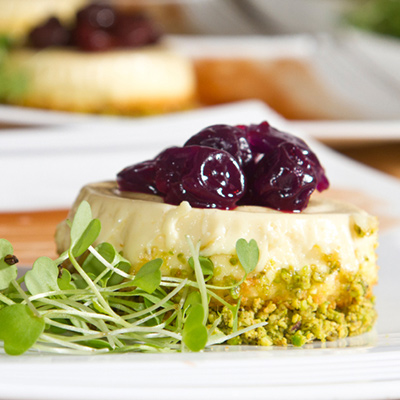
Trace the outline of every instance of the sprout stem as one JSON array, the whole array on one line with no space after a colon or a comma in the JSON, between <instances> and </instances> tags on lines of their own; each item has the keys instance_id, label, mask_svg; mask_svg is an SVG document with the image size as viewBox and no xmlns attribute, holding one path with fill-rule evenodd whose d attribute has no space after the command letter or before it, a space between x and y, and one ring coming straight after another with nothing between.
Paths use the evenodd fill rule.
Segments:
<instances>
[{"instance_id":1,"label":"sprout stem","mask_svg":"<svg viewBox=\"0 0 400 400\"><path fill-rule=\"evenodd\" d=\"M73 255L71 249L69 252L69 257L73 265L91 289L98 299L100 303L103 307L110 315L119 320L121 325L128 326L130 325L122 318L115 313L111 308L90 278L78 263Z\"/></svg>"},{"instance_id":2,"label":"sprout stem","mask_svg":"<svg viewBox=\"0 0 400 400\"><path fill-rule=\"evenodd\" d=\"M195 250L193 243L188 235L186 237L189 247L191 253L193 258L196 280L199 286L200 296L201 294L202 305L204 310L203 325L205 326L207 322L208 318L208 299L206 287L199 259L200 241L197 245Z\"/></svg>"},{"instance_id":3,"label":"sprout stem","mask_svg":"<svg viewBox=\"0 0 400 400\"><path fill-rule=\"evenodd\" d=\"M94 282L95 283L96 283L110 270L114 272L123 277L127 278L134 279L134 276L131 275L117 268L116 268L103 257L92 245L90 246L89 247L89 251L106 267L102 272L102 273L97 276Z\"/></svg>"},{"instance_id":4,"label":"sprout stem","mask_svg":"<svg viewBox=\"0 0 400 400\"><path fill-rule=\"evenodd\" d=\"M14 280L12 280L12 283L15 288L21 296L26 302L29 308L30 308L34 315L40 318L41 316L40 314L34 305L32 304L27 295L22 289L18 283Z\"/></svg>"}]
</instances>

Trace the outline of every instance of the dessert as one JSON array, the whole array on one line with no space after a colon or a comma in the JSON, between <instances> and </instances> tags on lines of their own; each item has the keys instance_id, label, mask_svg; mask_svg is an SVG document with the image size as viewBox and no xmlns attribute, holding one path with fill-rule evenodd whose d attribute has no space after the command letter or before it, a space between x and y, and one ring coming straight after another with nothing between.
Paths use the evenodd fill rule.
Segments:
<instances>
[{"instance_id":1,"label":"dessert","mask_svg":"<svg viewBox=\"0 0 400 400\"><path fill-rule=\"evenodd\" d=\"M190 247L185 239L188 234L193 243L200 243L200 255L213 264L213 271L206 283L226 301L225 305L211 298L207 325L216 324L218 329L229 335L236 322L230 304L238 307L236 324L242 329L258 323L267 323L233 338L230 344L283 345L289 344L300 345L316 340L332 340L363 333L371 329L376 319L372 289L377 282L376 248L377 244L377 219L352 205L336 201L318 198L312 192L325 190L329 185L325 172L316 156L301 139L277 130L264 121L261 125L236 126L218 125L206 128L188 140L184 146L167 149L154 158L126 168L117 175L117 182L91 183L82 189L70 213L71 219L84 199L91 205L93 216L101 220L102 230L95 243L110 242L132 265L132 273L138 273L144 264L158 258L163 260L161 271L163 276L175 278L193 277ZM258 246L259 256L253 270L246 273L236 245L242 239L249 243L254 240ZM68 223L63 221L57 229L56 241L60 254L69 247Z\"/></svg>"},{"instance_id":2,"label":"dessert","mask_svg":"<svg viewBox=\"0 0 400 400\"><path fill-rule=\"evenodd\" d=\"M67 23L73 20L74 14L78 8L83 7L87 0L73 0L65 1L43 0L36 0L27 6L26 0L14 0L11 2L7 0L0 0L0 4L2 12L0 16L0 34L9 36L15 41L22 42L29 33L35 26L44 22L52 15Z\"/></svg>"},{"instance_id":3,"label":"dessert","mask_svg":"<svg viewBox=\"0 0 400 400\"><path fill-rule=\"evenodd\" d=\"M17 71L25 77L26 85L24 92L5 98L6 103L58 110L97 113L143 115L179 110L193 106L195 89L195 80L193 68L189 60L173 51L161 41L161 32L152 20L143 14L125 15L109 6L92 4L78 11L72 23L67 24L54 17L48 19L32 28L27 37L25 45L13 48L8 55L5 69Z\"/></svg>"}]
</instances>

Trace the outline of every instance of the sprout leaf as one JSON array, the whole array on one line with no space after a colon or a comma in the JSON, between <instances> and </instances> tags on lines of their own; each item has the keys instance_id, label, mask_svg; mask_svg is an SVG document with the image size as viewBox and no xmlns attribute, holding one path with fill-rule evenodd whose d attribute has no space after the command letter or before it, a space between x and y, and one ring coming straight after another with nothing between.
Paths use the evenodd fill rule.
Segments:
<instances>
[{"instance_id":1,"label":"sprout leaf","mask_svg":"<svg viewBox=\"0 0 400 400\"><path fill-rule=\"evenodd\" d=\"M59 272L58 268L55 262L51 259L47 257L40 257L33 263L33 268L26 273L25 278L25 282L26 286L31 294L34 295L51 291L55 291L59 290L59 288L57 280Z\"/></svg>"},{"instance_id":2,"label":"sprout leaf","mask_svg":"<svg viewBox=\"0 0 400 400\"><path fill-rule=\"evenodd\" d=\"M27 305L19 304L14 304L0 310L0 339L4 341L4 348L7 354L12 355L18 355L22 354L35 344L35 343L43 331L45 326L45 322L43 318L35 316Z\"/></svg>"},{"instance_id":3,"label":"sprout leaf","mask_svg":"<svg viewBox=\"0 0 400 400\"><path fill-rule=\"evenodd\" d=\"M5 256L13 254L13 248L10 242L4 239L0 239L0 290L7 289L12 281L17 278L17 267L14 265L9 265L5 260Z\"/></svg>"},{"instance_id":4,"label":"sprout leaf","mask_svg":"<svg viewBox=\"0 0 400 400\"><path fill-rule=\"evenodd\" d=\"M132 283L138 287L151 294L155 291L160 284L161 280L161 273L160 268L163 262L163 260L159 258L153 260L148 262L141 267Z\"/></svg>"},{"instance_id":5,"label":"sprout leaf","mask_svg":"<svg viewBox=\"0 0 400 400\"><path fill-rule=\"evenodd\" d=\"M244 239L239 239L236 243L236 249L239 260L247 275L254 270L257 265L259 258L259 250L256 242L253 238L248 242Z\"/></svg>"}]
</instances>

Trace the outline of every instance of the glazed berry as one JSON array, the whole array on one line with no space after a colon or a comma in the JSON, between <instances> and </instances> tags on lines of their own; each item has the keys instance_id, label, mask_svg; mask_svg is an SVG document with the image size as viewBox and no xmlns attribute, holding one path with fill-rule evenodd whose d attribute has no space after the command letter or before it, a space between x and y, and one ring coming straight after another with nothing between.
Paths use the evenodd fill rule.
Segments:
<instances>
[{"instance_id":1,"label":"glazed berry","mask_svg":"<svg viewBox=\"0 0 400 400\"><path fill-rule=\"evenodd\" d=\"M175 184L181 181L183 174L191 168L194 151L191 149L184 149L177 147L170 147L159 154L156 158L157 168L157 172L155 176L155 184L159 192L165 195L171 188Z\"/></svg>"},{"instance_id":2,"label":"glazed berry","mask_svg":"<svg viewBox=\"0 0 400 400\"><path fill-rule=\"evenodd\" d=\"M117 176L117 180L118 184L120 190L125 191L139 192L143 193L154 194L160 194L155 185L156 164L154 160L150 160L127 167L120 172Z\"/></svg>"},{"instance_id":3,"label":"glazed berry","mask_svg":"<svg viewBox=\"0 0 400 400\"><path fill-rule=\"evenodd\" d=\"M116 15L114 11L110 6L97 4L92 4L80 10L76 16L76 24L72 32L73 44L83 51L106 51L116 47L116 41L112 33L112 29L116 20Z\"/></svg>"},{"instance_id":4,"label":"glazed berry","mask_svg":"<svg viewBox=\"0 0 400 400\"><path fill-rule=\"evenodd\" d=\"M304 163L311 170L310 172L314 178L315 188L319 191L323 191L329 187L329 183L324 170L315 154L311 150L303 140L286 132L282 132L270 126L267 121L257 125L242 126L241 128L246 134L247 139L254 156L259 159L266 156L283 144L291 144L302 153L299 159L300 164Z\"/></svg>"},{"instance_id":5,"label":"glazed berry","mask_svg":"<svg viewBox=\"0 0 400 400\"><path fill-rule=\"evenodd\" d=\"M301 212L307 205L310 197L316 186L316 181L314 165L305 158L302 150L298 147L289 142L285 142L272 150L259 161L251 184L251 194L253 203L259 205L269 207L277 210L291 212Z\"/></svg>"},{"instance_id":6,"label":"glazed berry","mask_svg":"<svg viewBox=\"0 0 400 400\"><path fill-rule=\"evenodd\" d=\"M84 8L79 11L76 16L77 26L82 25L90 25L92 28L103 29L111 28L115 23L116 18L116 14L114 10L110 6L102 4L92 4Z\"/></svg>"},{"instance_id":7,"label":"glazed berry","mask_svg":"<svg viewBox=\"0 0 400 400\"><path fill-rule=\"evenodd\" d=\"M164 198L165 202L172 204L179 204L183 201L187 201L194 207L228 209L235 208L237 203L244 194L245 190L245 178L237 161L227 152L202 146L189 146L187 147L176 147L168 148L152 160L126 168L118 174L117 180L120 190L129 190L155 194L160 193Z\"/></svg>"},{"instance_id":8,"label":"glazed berry","mask_svg":"<svg viewBox=\"0 0 400 400\"><path fill-rule=\"evenodd\" d=\"M161 36L161 32L153 21L145 15L140 13L126 15L119 12L110 6L105 4L91 4L77 12L75 24L72 28L67 28L61 25L60 21L56 18L52 18L42 25L32 30L30 37L31 45L37 48L43 48L55 45L62 46L71 45L85 51L105 51L121 47L129 47L133 48L152 44L158 41Z\"/></svg>"},{"instance_id":9,"label":"glazed berry","mask_svg":"<svg viewBox=\"0 0 400 400\"><path fill-rule=\"evenodd\" d=\"M263 122L259 125L240 126L214 125L204 129L189 139L183 147L172 147L159 154L155 159L126 169L135 173L130 175L123 171L118 175L120 188L154 193L159 192L166 203L177 204L186 199L193 207L228 209L232 209L239 205L259 205L287 212L300 212L307 206L310 196L316 189L320 191L325 190L329 184L319 160L302 139L280 131ZM123 175L124 180L119 179Z\"/></svg>"},{"instance_id":10,"label":"glazed berry","mask_svg":"<svg viewBox=\"0 0 400 400\"><path fill-rule=\"evenodd\" d=\"M111 49L115 47L115 40L111 34L107 30L97 29L92 27L88 25L83 25L75 28L73 32L73 42L79 49L90 52L101 51L106 51Z\"/></svg>"},{"instance_id":11,"label":"glazed berry","mask_svg":"<svg viewBox=\"0 0 400 400\"><path fill-rule=\"evenodd\" d=\"M248 143L242 130L236 127L229 125L213 125L202 130L187 141L184 146L199 145L227 151L229 153L237 160L240 166L248 165L252 159L252 153Z\"/></svg>"},{"instance_id":12,"label":"glazed berry","mask_svg":"<svg viewBox=\"0 0 400 400\"><path fill-rule=\"evenodd\" d=\"M202 146L190 146L181 148L172 148L168 149L157 157L157 166L156 181L157 189L163 192L166 203L177 204L184 200L188 201L193 207L229 209L235 208L238 200L245 194L245 178L238 163L230 154L225 151Z\"/></svg>"},{"instance_id":13,"label":"glazed berry","mask_svg":"<svg viewBox=\"0 0 400 400\"><path fill-rule=\"evenodd\" d=\"M161 35L162 34L149 18L142 14L138 14L134 15L119 15L113 32L120 47L139 47L145 45L152 44L158 41Z\"/></svg>"},{"instance_id":14,"label":"glazed berry","mask_svg":"<svg viewBox=\"0 0 400 400\"><path fill-rule=\"evenodd\" d=\"M52 17L43 24L35 28L30 32L29 36L29 40L31 45L37 48L44 48L52 46L63 46L68 44L70 40L70 33L60 22L56 17Z\"/></svg>"}]
</instances>

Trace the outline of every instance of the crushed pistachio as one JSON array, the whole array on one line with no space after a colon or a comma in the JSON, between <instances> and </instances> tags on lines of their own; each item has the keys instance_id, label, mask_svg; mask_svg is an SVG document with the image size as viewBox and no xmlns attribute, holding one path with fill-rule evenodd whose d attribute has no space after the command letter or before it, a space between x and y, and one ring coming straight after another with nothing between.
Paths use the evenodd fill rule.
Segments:
<instances>
[{"instance_id":1,"label":"crushed pistachio","mask_svg":"<svg viewBox=\"0 0 400 400\"><path fill-rule=\"evenodd\" d=\"M315 282L312 278L314 272L312 267L307 267L295 272L292 268L283 269L279 272L278 285L283 286L285 290L292 290L292 297L278 297L274 300L263 300L259 298L254 299L250 306L240 308L238 314L238 325L239 329L261 322L268 322L265 326L241 335L239 344L247 344L265 346L275 345L284 346L288 344L300 346L315 340L326 341L331 341L367 332L372 328L377 316L374 306L374 299L367 291L368 286L362 278L361 274L352 275L342 272L341 279L345 298L340 305L326 301L318 304L311 295L313 286L322 284L319 282ZM211 320L215 321L217 316L221 315L221 322L217 328L226 334L231 333L233 325L233 316L230 309L224 307L220 310L215 310L210 313ZM301 287L302 298L293 297L293 287ZM333 267L333 274L337 270Z\"/></svg>"},{"instance_id":2,"label":"crushed pistachio","mask_svg":"<svg viewBox=\"0 0 400 400\"><path fill-rule=\"evenodd\" d=\"M259 311L255 312L250 309L240 308L238 315L238 328L244 328L253 324L265 321L269 323L263 327L248 332L235 339L235 344L247 344L264 346L293 344L295 346L301 346L314 340L331 341L367 332L371 329L376 319L376 313L373 300L360 296L350 306L334 309L327 302L319 306L314 303L311 298L299 303L287 301L274 303L270 301ZM232 331L233 323L233 313L225 306L221 311L211 311L209 322L215 321L218 315L222 316L221 321L218 328L227 335Z\"/></svg>"}]
</instances>

